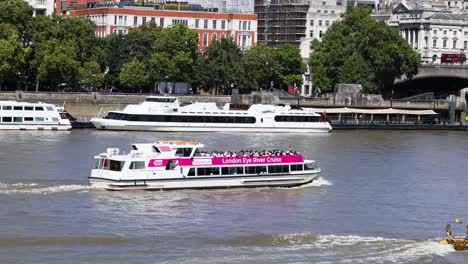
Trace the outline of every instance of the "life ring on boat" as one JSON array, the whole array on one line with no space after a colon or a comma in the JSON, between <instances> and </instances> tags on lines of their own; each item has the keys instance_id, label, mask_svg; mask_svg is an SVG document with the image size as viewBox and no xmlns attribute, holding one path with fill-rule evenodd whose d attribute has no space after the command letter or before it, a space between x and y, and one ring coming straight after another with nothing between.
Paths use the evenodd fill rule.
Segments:
<instances>
[{"instance_id":1,"label":"life ring on boat","mask_svg":"<svg viewBox=\"0 0 468 264\"><path fill-rule=\"evenodd\" d=\"M67 117L66 113L60 113L61 120L62 119L67 119Z\"/></svg>"}]
</instances>

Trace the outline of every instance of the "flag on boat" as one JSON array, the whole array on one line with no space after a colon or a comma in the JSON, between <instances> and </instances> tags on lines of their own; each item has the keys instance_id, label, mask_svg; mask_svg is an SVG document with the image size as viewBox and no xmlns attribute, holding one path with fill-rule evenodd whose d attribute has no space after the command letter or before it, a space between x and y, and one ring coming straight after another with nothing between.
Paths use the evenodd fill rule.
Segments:
<instances>
[{"instance_id":1,"label":"flag on boat","mask_svg":"<svg viewBox=\"0 0 468 264\"><path fill-rule=\"evenodd\" d=\"M171 147L167 146L159 146L160 151L169 152L167 151L172 151Z\"/></svg>"}]
</instances>

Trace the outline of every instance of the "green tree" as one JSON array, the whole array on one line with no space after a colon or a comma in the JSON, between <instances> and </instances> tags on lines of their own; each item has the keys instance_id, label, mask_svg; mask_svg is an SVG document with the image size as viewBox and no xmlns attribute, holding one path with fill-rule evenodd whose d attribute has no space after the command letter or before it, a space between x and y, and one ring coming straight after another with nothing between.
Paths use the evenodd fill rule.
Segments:
<instances>
[{"instance_id":1,"label":"green tree","mask_svg":"<svg viewBox=\"0 0 468 264\"><path fill-rule=\"evenodd\" d=\"M361 83L365 92L370 93L380 92L384 93L392 87L395 77L404 74L410 78L416 74L418 65L421 57L401 38L396 30L386 25L384 21L376 21L370 15L370 9L361 7L355 8L349 6L341 21L336 22L328 29L321 42L317 40L313 41L311 47L312 52L310 62L314 83L324 91L330 91L336 83Z\"/></svg>"},{"instance_id":2,"label":"green tree","mask_svg":"<svg viewBox=\"0 0 468 264\"><path fill-rule=\"evenodd\" d=\"M101 72L100 66L97 62L93 61L89 61L91 62L85 62L83 67L81 67L79 71L81 84L89 90L87 91L93 91L93 89L98 89L98 87L101 87L104 81L104 77L102 73Z\"/></svg>"},{"instance_id":3,"label":"green tree","mask_svg":"<svg viewBox=\"0 0 468 264\"><path fill-rule=\"evenodd\" d=\"M133 92L136 87L141 92L143 88L149 84L149 78L146 67L145 67L144 63L135 58L131 61L123 64L120 73L119 77L122 84L130 89L130 92Z\"/></svg>"},{"instance_id":4,"label":"green tree","mask_svg":"<svg viewBox=\"0 0 468 264\"><path fill-rule=\"evenodd\" d=\"M31 25L33 12L33 8L26 1L20 0L0 0L0 23L4 23L9 24L15 27L19 35L19 38L25 47L29 44L29 28Z\"/></svg>"},{"instance_id":5,"label":"green tree","mask_svg":"<svg viewBox=\"0 0 468 264\"><path fill-rule=\"evenodd\" d=\"M37 81L48 83L52 89L56 89L60 83L64 83L68 85L72 85L77 83L77 78L79 73L80 63L75 58L76 52L73 46L60 43L56 38L43 43L37 48L35 60L32 62L37 70Z\"/></svg>"},{"instance_id":6,"label":"green tree","mask_svg":"<svg viewBox=\"0 0 468 264\"><path fill-rule=\"evenodd\" d=\"M273 49L262 43L259 43L251 49L246 51L243 55L241 61L242 61L242 65L245 75L243 86L245 86L256 89L260 88L269 89L270 83L273 79L274 69L278 68L278 63L275 59Z\"/></svg>"},{"instance_id":7,"label":"green tree","mask_svg":"<svg viewBox=\"0 0 468 264\"><path fill-rule=\"evenodd\" d=\"M162 35L162 27L157 26L152 20L151 22L144 25L138 28L131 29L125 37L124 50L125 56L128 58L136 58L141 61L144 62L146 66L149 66L149 61L153 52L153 45Z\"/></svg>"},{"instance_id":8,"label":"green tree","mask_svg":"<svg viewBox=\"0 0 468 264\"><path fill-rule=\"evenodd\" d=\"M16 81L18 86L23 79L25 73L22 69L25 67L26 59L30 50L29 48L24 48L20 40L20 36L15 27L9 24L0 23L0 90L2 90L3 82L6 80L12 80Z\"/></svg>"},{"instance_id":9,"label":"green tree","mask_svg":"<svg viewBox=\"0 0 468 264\"><path fill-rule=\"evenodd\" d=\"M302 83L302 74L306 73L307 67L305 63L304 63L300 54L300 49L294 46L287 44L278 47L274 52L274 58L278 63L276 66L274 74L276 83L277 83L283 88L292 85L300 86Z\"/></svg>"},{"instance_id":10,"label":"green tree","mask_svg":"<svg viewBox=\"0 0 468 264\"><path fill-rule=\"evenodd\" d=\"M191 82L193 79L193 71L198 59L198 37L197 33L191 30L183 24L179 24L175 26L163 31L153 44L153 53L151 57L150 62L152 81L162 81L162 80L174 82Z\"/></svg>"},{"instance_id":11,"label":"green tree","mask_svg":"<svg viewBox=\"0 0 468 264\"><path fill-rule=\"evenodd\" d=\"M217 95L219 88L227 90L234 86L238 86L242 82L243 71L241 65L241 52L232 39L226 39L222 38L220 42L216 41L212 42L210 46L205 49L197 69L198 79L203 87L210 89Z\"/></svg>"}]
</instances>

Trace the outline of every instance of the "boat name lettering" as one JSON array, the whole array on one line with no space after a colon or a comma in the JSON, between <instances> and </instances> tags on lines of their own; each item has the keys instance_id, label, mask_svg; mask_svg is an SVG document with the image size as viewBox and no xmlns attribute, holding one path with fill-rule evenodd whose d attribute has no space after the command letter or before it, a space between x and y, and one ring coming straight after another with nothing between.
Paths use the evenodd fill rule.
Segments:
<instances>
[{"instance_id":1,"label":"boat name lettering","mask_svg":"<svg viewBox=\"0 0 468 264\"><path fill-rule=\"evenodd\" d=\"M282 157L232 157L230 158L221 158L221 163L224 164L251 164L270 163L281 163L282 161Z\"/></svg>"}]
</instances>

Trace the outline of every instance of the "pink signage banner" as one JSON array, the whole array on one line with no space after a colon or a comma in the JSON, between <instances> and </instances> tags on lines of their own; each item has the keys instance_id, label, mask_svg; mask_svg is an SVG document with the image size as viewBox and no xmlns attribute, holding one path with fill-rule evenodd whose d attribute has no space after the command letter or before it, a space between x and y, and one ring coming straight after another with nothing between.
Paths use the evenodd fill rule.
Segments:
<instances>
[{"instance_id":1,"label":"pink signage banner","mask_svg":"<svg viewBox=\"0 0 468 264\"><path fill-rule=\"evenodd\" d=\"M300 163L304 162L303 155L289 155L287 156L258 156L236 157L196 157L192 159L188 158L162 159L156 159L150 160L148 167L165 167L170 161L175 160L177 161L179 166L201 166L224 165L251 165L270 164L293 163Z\"/></svg>"},{"instance_id":2,"label":"pink signage banner","mask_svg":"<svg viewBox=\"0 0 468 264\"><path fill-rule=\"evenodd\" d=\"M237 157L217 157L212 159L212 164L215 165L250 165L265 164L288 163L293 163L297 162L299 163L305 161L301 155L290 155L288 156L259 156Z\"/></svg>"}]
</instances>

